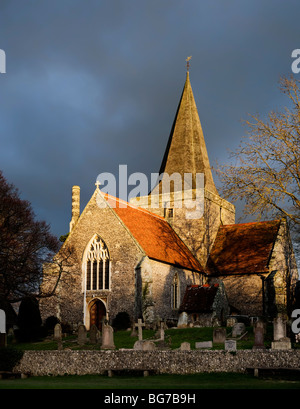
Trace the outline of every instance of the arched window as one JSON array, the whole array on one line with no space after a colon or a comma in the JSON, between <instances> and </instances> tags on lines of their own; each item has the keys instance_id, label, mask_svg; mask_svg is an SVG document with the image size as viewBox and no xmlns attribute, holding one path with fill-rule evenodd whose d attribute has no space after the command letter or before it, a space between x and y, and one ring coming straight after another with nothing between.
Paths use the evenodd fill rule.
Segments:
<instances>
[{"instance_id":1,"label":"arched window","mask_svg":"<svg viewBox=\"0 0 300 409\"><path fill-rule=\"evenodd\" d=\"M110 271L109 264L110 263L108 250L104 242L97 236L93 240L87 253L86 260L86 290L98 290L109 289L110 285L110 281L109 272Z\"/></svg>"},{"instance_id":2,"label":"arched window","mask_svg":"<svg viewBox=\"0 0 300 409\"><path fill-rule=\"evenodd\" d=\"M174 276L173 280L172 289L172 308L174 309L178 309L180 306L180 291L179 278L177 272Z\"/></svg>"}]
</instances>

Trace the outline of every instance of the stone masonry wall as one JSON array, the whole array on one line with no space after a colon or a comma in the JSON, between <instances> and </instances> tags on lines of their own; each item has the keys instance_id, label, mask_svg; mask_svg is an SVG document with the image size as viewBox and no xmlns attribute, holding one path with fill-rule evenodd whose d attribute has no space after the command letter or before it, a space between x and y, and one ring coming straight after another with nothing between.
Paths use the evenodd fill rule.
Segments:
<instances>
[{"instance_id":1,"label":"stone masonry wall","mask_svg":"<svg viewBox=\"0 0 300 409\"><path fill-rule=\"evenodd\" d=\"M287 351L271 350L258 351L246 350L239 350L235 353L215 350L211 351L138 351L131 350L105 351L65 351L25 351L21 362L14 368L14 372L29 373L33 376L60 375L66 375L104 374L109 370L146 370L158 373L181 374L189 374L207 372L232 372L243 373L249 368L268 367L300 368L300 351L291 350Z\"/></svg>"}]
</instances>

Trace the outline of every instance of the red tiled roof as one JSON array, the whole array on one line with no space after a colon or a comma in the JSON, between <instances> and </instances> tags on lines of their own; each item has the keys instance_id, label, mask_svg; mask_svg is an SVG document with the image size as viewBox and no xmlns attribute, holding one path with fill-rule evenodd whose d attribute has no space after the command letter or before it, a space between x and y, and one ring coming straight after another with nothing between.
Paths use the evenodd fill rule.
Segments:
<instances>
[{"instance_id":1,"label":"red tiled roof","mask_svg":"<svg viewBox=\"0 0 300 409\"><path fill-rule=\"evenodd\" d=\"M211 252L206 267L208 274L224 275L239 274L246 274L268 272L268 265L271 254L278 232L280 224L280 220L249 223L240 224L226 225L220 227Z\"/></svg>"},{"instance_id":2,"label":"red tiled roof","mask_svg":"<svg viewBox=\"0 0 300 409\"><path fill-rule=\"evenodd\" d=\"M216 284L211 286L207 285L202 286L194 285L187 286L181 305L179 309L180 312L186 312L190 313L195 312L207 313L212 311L212 307L216 294L218 290L218 284Z\"/></svg>"},{"instance_id":3,"label":"red tiled roof","mask_svg":"<svg viewBox=\"0 0 300 409\"><path fill-rule=\"evenodd\" d=\"M144 209L140 208L129 203L109 195L105 194L105 198L109 204L142 248L148 257L163 262L195 271L203 272L203 268L183 242L164 218Z\"/></svg>"}]
</instances>

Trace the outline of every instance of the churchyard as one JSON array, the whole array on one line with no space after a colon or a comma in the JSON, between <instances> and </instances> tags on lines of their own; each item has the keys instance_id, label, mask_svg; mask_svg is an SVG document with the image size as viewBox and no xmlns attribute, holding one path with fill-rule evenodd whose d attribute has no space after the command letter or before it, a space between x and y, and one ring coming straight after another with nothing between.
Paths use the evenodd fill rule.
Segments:
<instances>
[{"instance_id":1,"label":"churchyard","mask_svg":"<svg viewBox=\"0 0 300 409\"><path fill-rule=\"evenodd\" d=\"M155 327L149 328L140 319L130 328L117 330L103 321L101 333L96 327L91 327L88 332L82 323L68 332L64 332L65 327L59 323L54 326L52 332L42 339L29 342L19 342L11 332L1 335L0 362L0 388L13 387L11 383L7 383L7 378L16 378L16 387L28 384L37 386L44 376L60 377L63 386L75 375L82 379L82 388L91 387L85 384L85 376L101 376L92 382L99 382L99 388L105 387L106 381L121 388L126 387L122 382L137 377L141 381L140 385L154 385L160 376L165 383L160 383L166 388L174 388L174 381L168 384L168 376L198 377L204 374L211 376L216 375L216 379L223 375L223 381L229 382L230 377L240 375L241 385L247 385L247 379L252 379L254 388L257 381L265 376L273 378L273 387L279 378L291 378L296 382L291 386L300 385L300 351L299 344L291 334L285 321L277 320L267 325L260 321L246 325L233 319L227 322L228 327L189 327L183 328L173 327L169 328L164 321L158 322ZM68 375L70 379L63 379L62 375ZM146 377L154 380L145 381Z\"/></svg>"}]
</instances>

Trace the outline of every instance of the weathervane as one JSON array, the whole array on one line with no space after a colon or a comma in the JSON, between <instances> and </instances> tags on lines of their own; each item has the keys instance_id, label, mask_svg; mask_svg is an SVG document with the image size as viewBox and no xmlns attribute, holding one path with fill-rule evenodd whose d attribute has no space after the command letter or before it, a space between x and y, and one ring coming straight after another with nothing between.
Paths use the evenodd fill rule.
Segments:
<instances>
[{"instance_id":1,"label":"weathervane","mask_svg":"<svg viewBox=\"0 0 300 409\"><path fill-rule=\"evenodd\" d=\"M189 68L190 64L189 61L191 60L192 56L188 56L190 57L187 57L186 62L187 62L186 66L187 68L187 72L189 72Z\"/></svg>"}]
</instances>

